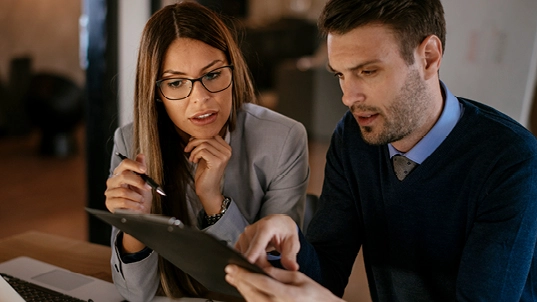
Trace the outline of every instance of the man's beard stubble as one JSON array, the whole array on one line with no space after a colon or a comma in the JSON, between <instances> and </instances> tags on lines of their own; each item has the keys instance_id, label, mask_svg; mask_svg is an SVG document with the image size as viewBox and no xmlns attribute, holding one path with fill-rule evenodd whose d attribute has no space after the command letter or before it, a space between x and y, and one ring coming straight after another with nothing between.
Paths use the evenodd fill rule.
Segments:
<instances>
[{"instance_id":1,"label":"man's beard stubble","mask_svg":"<svg viewBox=\"0 0 537 302\"><path fill-rule=\"evenodd\" d=\"M362 137L366 143L373 145L383 145L401 140L418 128L427 117L423 115L429 103L430 99L424 81L422 81L418 72L416 69L411 69L408 74L405 82L402 88L389 107L387 107L387 112L382 112L376 107L357 104L352 106L351 113L357 109L360 111L372 111L376 112L384 118L384 124L373 127L368 126L360 127Z\"/></svg>"}]
</instances>

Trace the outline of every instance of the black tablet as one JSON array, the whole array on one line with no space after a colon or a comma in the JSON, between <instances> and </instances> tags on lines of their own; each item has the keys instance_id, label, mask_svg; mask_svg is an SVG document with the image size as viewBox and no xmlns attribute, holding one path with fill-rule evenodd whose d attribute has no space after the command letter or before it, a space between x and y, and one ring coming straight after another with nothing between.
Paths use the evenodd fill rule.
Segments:
<instances>
[{"instance_id":1,"label":"black tablet","mask_svg":"<svg viewBox=\"0 0 537 302\"><path fill-rule=\"evenodd\" d=\"M238 297L242 297L236 288L225 281L225 273L224 268L229 264L234 264L256 273L266 274L262 269L246 260L239 252L231 248L224 242L211 235L194 228L185 225L178 219L155 214L136 214L126 211L117 211L113 213L106 211L86 208L86 211L121 230L133 236L202 284L209 290L214 292Z\"/></svg>"}]
</instances>

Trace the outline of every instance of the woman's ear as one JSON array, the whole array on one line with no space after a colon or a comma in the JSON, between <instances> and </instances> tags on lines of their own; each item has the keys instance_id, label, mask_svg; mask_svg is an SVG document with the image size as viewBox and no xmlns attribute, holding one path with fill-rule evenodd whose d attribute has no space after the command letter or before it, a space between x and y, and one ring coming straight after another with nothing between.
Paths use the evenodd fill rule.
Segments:
<instances>
[{"instance_id":1,"label":"woman's ear","mask_svg":"<svg viewBox=\"0 0 537 302\"><path fill-rule=\"evenodd\" d=\"M435 35L430 35L424 39L418 48L418 58L422 59L423 65L423 69L425 81L434 76L438 76L439 71L442 59L443 52L442 47L442 43L439 38Z\"/></svg>"}]
</instances>

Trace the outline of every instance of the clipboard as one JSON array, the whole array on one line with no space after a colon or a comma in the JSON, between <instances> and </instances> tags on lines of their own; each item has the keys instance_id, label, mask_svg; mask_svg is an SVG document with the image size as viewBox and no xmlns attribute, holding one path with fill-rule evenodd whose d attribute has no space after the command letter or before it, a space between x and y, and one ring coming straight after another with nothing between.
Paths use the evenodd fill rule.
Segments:
<instances>
[{"instance_id":1,"label":"clipboard","mask_svg":"<svg viewBox=\"0 0 537 302\"><path fill-rule=\"evenodd\" d=\"M234 264L256 273L267 275L260 267L247 261L238 251L228 247L226 243L209 234L183 224L180 220L174 218L156 214L135 214L131 212L118 210L114 213L101 210L86 208L86 211L107 223L133 236L202 284L210 291L242 298L237 289L225 281L225 273L224 268L229 264Z\"/></svg>"}]
</instances>

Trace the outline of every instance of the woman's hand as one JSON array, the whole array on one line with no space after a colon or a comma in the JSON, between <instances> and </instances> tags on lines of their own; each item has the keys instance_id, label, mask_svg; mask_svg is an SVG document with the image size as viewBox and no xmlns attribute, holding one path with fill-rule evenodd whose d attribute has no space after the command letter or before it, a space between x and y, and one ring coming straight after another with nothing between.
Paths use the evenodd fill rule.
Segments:
<instances>
[{"instance_id":1,"label":"woman's hand","mask_svg":"<svg viewBox=\"0 0 537 302\"><path fill-rule=\"evenodd\" d=\"M144 155L140 154L136 157L136 161L129 159L123 160L115 169L112 176L106 182L107 188L105 192L106 200L106 206L111 213L118 209L128 209L138 213L150 213L152 201L152 188L138 175L134 171L143 175L146 171Z\"/></svg>"},{"instance_id":2,"label":"woman's hand","mask_svg":"<svg viewBox=\"0 0 537 302\"><path fill-rule=\"evenodd\" d=\"M152 202L152 188L138 175L135 172L142 174L146 172L144 155L140 154L136 157L136 161L129 159L123 160L115 169L112 176L106 182L107 188L105 192L106 199L105 203L108 210L113 213L117 209L128 209L137 213L146 214L150 213ZM124 234L122 245L123 252L131 253L139 251L146 246L128 234Z\"/></svg>"},{"instance_id":3,"label":"woman's hand","mask_svg":"<svg viewBox=\"0 0 537 302\"><path fill-rule=\"evenodd\" d=\"M217 136L212 138L192 138L184 149L186 153L190 152L189 161L197 164L197 167L194 180L195 184L195 190L207 214L212 215L220 212L223 198L221 191L221 183L225 169L231 157L232 151L231 147L226 143L222 137Z\"/></svg>"}]
</instances>

